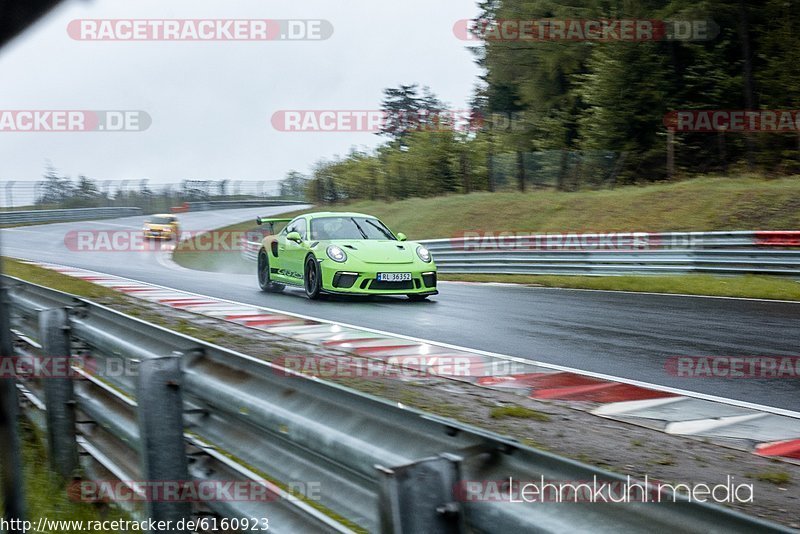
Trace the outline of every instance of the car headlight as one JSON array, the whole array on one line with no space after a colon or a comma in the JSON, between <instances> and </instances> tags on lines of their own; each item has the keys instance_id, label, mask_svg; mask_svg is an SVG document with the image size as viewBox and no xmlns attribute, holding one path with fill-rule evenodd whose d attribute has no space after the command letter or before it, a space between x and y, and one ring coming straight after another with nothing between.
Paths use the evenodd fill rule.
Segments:
<instances>
[{"instance_id":1,"label":"car headlight","mask_svg":"<svg viewBox=\"0 0 800 534\"><path fill-rule=\"evenodd\" d=\"M416 252L418 256L423 262L430 263L432 258L430 253L425 247L421 246L419 246L416 250Z\"/></svg>"},{"instance_id":2,"label":"car headlight","mask_svg":"<svg viewBox=\"0 0 800 534\"><path fill-rule=\"evenodd\" d=\"M327 247L326 253L330 259L336 262L342 263L346 261L347 257L346 253L339 247L335 245L331 245Z\"/></svg>"}]
</instances>

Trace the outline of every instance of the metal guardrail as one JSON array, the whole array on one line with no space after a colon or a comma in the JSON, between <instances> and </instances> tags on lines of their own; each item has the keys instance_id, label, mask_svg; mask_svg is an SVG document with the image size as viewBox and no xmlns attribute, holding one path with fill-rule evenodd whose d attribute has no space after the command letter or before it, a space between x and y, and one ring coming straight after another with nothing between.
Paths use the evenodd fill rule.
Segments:
<instances>
[{"instance_id":1,"label":"metal guardrail","mask_svg":"<svg viewBox=\"0 0 800 534\"><path fill-rule=\"evenodd\" d=\"M289 205L307 205L305 201L273 199L264 199L262 200L245 200L223 201L210 201L188 202L183 204L191 211L202 211L222 209L232 209L254 207L261 207Z\"/></svg>"},{"instance_id":2,"label":"metal guardrail","mask_svg":"<svg viewBox=\"0 0 800 534\"><path fill-rule=\"evenodd\" d=\"M714 274L764 274L800 277L800 232L736 231L732 232L698 232L583 234L507 235L461 237L420 241L432 252L439 271L447 273L521 274L588 275L663 274L709 273ZM261 243L245 240L242 244L242 257L254 261Z\"/></svg>"},{"instance_id":3,"label":"metal guardrail","mask_svg":"<svg viewBox=\"0 0 800 534\"><path fill-rule=\"evenodd\" d=\"M531 448L495 434L283 369L268 362L177 333L66 294L6 276L12 308L12 322L19 340L17 349L59 354L81 350L105 370L113 360L136 372L100 375L81 372L80 380L27 380L20 384L32 420L42 422L42 407L50 433L51 458L60 458L65 475L79 456L87 476L132 480L180 478L183 471L194 481L249 480L270 487L276 497L272 502L234 501L202 501L194 512L210 511L224 517L269 517L271 532L347 532L353 529L389 533L444 532L651 532L655 530L686 532L777 532L790 530L725 508L680 500L663 504L634 502L618 505L575 503L531 503L461 498L457 489L465 481L538 480L625 483L626 477ZM318 481L321 491L313 503L292 496L278 486L293 481ZM130 513L172 519L189 510L148 502L146 511L137 510L133 502ZM185 427L181 440L181 419Z\"/></svg>"},{"instance_id":4,"label":"metal guardrail","mask_svg":"<svg viewBox=\"0 0 800 534\"><path fill-rule=\"evenodd\" d=\"M787 240L795 239L795 244L800 246L800 232L790 231L713 231L711 232L642 232L566 233L526 234L465 232L463 236L441 239L424 240L426 247L433 251L440 250L552 250L559 251L563 250L608 251L623 250L708 249L720 248L749 247L771 243L786 244Z\"/></svg>"},{"instance_id":5,"label":"metal guardrail","mask_svg":"<svg viewBox=\"0 0 800 534\"><path fill-rule=\"evenodd\" d=\"M15 211L0 211L0 225L12 224L16 225L21 224L83 220L124 217L142 215L142 209L134 207L109 207L105 208L88 208L45 210Z\"/></svg>"}]
</instances>

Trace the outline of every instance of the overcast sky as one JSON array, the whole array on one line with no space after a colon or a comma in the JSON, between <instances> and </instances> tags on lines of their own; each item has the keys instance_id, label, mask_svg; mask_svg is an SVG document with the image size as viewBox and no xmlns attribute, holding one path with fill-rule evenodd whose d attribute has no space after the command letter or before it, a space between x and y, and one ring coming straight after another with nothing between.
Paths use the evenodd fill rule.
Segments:
<instances>
[{"instance_id":1,"label":"overcast sky","mask_svg":"<svg viewBox=\"0 0 800 534\"><path fill-rule=\"evenodd\" d=\"M452 34L455 21L478 16L474 0L405 0L399 3L382 0L69 0L0 51L0 110L146 110L153 123L145 132L18 133L0 132L0 180L41 180L45 159L70 177L83 174L99 180L150 179L153 183L197 179L275 180L291 169L307 172L316 159L347 153L351 146L375 146L381 139L371 133L287 133L274 130L269 121L274 111L289 109L379 109L383 88L409 82L427 85L454 109L464 109L480 73L465 43ZM66 32L69 21L82 18L105 19L323 19L332 22L335 34L326 41L114 42L72 40Z\"/></svg>"}]
</instances>

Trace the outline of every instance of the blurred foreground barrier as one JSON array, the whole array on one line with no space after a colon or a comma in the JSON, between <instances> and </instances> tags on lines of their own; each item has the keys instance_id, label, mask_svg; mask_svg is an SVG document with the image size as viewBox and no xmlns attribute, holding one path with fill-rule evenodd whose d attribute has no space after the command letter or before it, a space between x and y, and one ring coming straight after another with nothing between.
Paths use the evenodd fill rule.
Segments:
<instances>
[{"instance_id":1,"label":"blurred foreground barrier","mask_svg":"<svg viewBox=\"0 0 800 534\"><path fill-rule=\"evenodd\" d=\"M65 221L83 220L126 217L140 215L142 214L142 209L135 207L110 207L106 208L89 208L19 211L10 211L0 212L0 225L15 225Z\"/></svg>"},{"instance_id":2,"label":"blurred foreground barrier","mask_svg":"<svg viewBox=\"0 0 800 534\"><path fill-rule=\"evenodd\" d=\"M432 253L438 269L446 273L586 275L667 274L707 273L712 274L768 274L800 277L800 231L759 232L755 231L733 231L729 232L607 233L521 235L484 233L421 241ZM245 241L242 245L242 257L255 261L260 246L259 242Z\"/></svg>"},{"instance_id":3,"label":"blurred foreground barrier","mask_svg":"<svg viewBox=\"0 0 800 534\"><path fill-rule=\"evenodd\" d=\"M70 295L8 277L17 354L42 354L42 346L62 354L67 331L72 354L81 354L81 363L69 367L74 387L71 400L66 387L51 395L47 380L65 380L54 375L28 376L17 384L29 419L42 427L58 424L60 435L50 439L51 455L69 463L77 446L81 459L77 494L84 497L97 479L130 486L123 499L105 493L136 517L180 518L190 513L198 520L268 519L269 532L377 532L388 533L545 532L778 532L790 530L725 508L670 497L661 503L633 501L613 505L587 502L525 502L511 499L509 491L486 492L487 484L514 481L596 482L612 487L631 482L623 476L529 447L504 437L300 374L263 360L180 334ZM153 488L176 480L183 487L245 487L245 493L198 491L191 502L154 498ZM655 486L639 482L650 496Z\"/></svg>"}]
</instances>

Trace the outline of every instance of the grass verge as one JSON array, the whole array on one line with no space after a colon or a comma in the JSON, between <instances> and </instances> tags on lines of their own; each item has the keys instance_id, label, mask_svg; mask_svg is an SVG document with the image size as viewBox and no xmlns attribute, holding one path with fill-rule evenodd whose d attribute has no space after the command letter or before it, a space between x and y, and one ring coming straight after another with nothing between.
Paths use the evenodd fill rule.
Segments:
<instances>
[{"instance_id":1,"label":"grass verge","mask_svg":"<svg viewBox=\"0 0 800 534\"><path fill-rule=\"evenodd\" d=\"M241 257L241 250L203 250L202 236L195 236L178 244L172 255L173 261L182 266L191 269L216 272L224 272L234 274L255 274L255 263ZM247 221L216 229L215 232L229 237L246 232L260 230L251 219Z\"/></svg>"},{"instance_id":2,"label":"grass verge","mask_svg":"<svg viewBox=\"0 0 800 534\"><path fill-rule=\"evenodd\" d=\"M629 186L611 190L568 192L539 190L522 193L516 192L478 193L427 198L416 198L393 202L377 201L361 201L345 205L325 206L325 210L363 212L377 216L393 230L406 233L413 240L451 237L467 231L544 233L549 232L701 231L763 229L795 229L800 227L800 178L766 179L741 175L741 177L711 177L641 186Z\"/></svg>"},{"instance_id":3,"label":"grass verge","mask_svg":"<svg viewBox=\"0 0 800 534\"><path fill-rule=\"evenodd\" d=\"M764 482L768 482L777 485L788 485L791 481L791 476L784 471L764 471L766 472L753 473L746 475L747 477Z\"/></svg>"},{"instance_id":4,"label":"grass verge","mask_svg":"<svg viewBox=\"0 0 800 534\"><path fill-rule=\"evenodd\" d=\"M69 482L61 480L59 476L49 470L44 435L27 421L20 425L20 441L22 453L25 500L28 518L35 523L41 517L54 521L80 521L86 522L122 520L130 519L113 505L102 506L71 500L65 487ZM82 532L74 527L70 528L63 524L59 533L70 534Z\"/></svg>"},{"instance_id":5,"label":"grass verge","mask_svg":"<svg viewBox=\"0 0 800 534\"><path fill-rule=\"evenodd\" d=\"M547 422L550 421L550 417L546 414L523 406L512 405L493 408L490 413L490 417L494 419L510 418L531 419L543 422Z\"/></svg>"},{"instance_id":6,"label":"grass verge","mask_svg":"<svg viewBox=\"0 0 800 534\"><path fill-rule=\"evenodd\" d=\"M101 299L105 302L120 301L123 297L119 292L79 279L63 275L57 272L7 257L2 257L3 274L23 279L36 284L90 299Z\"/></svg>"}]
</instances>

